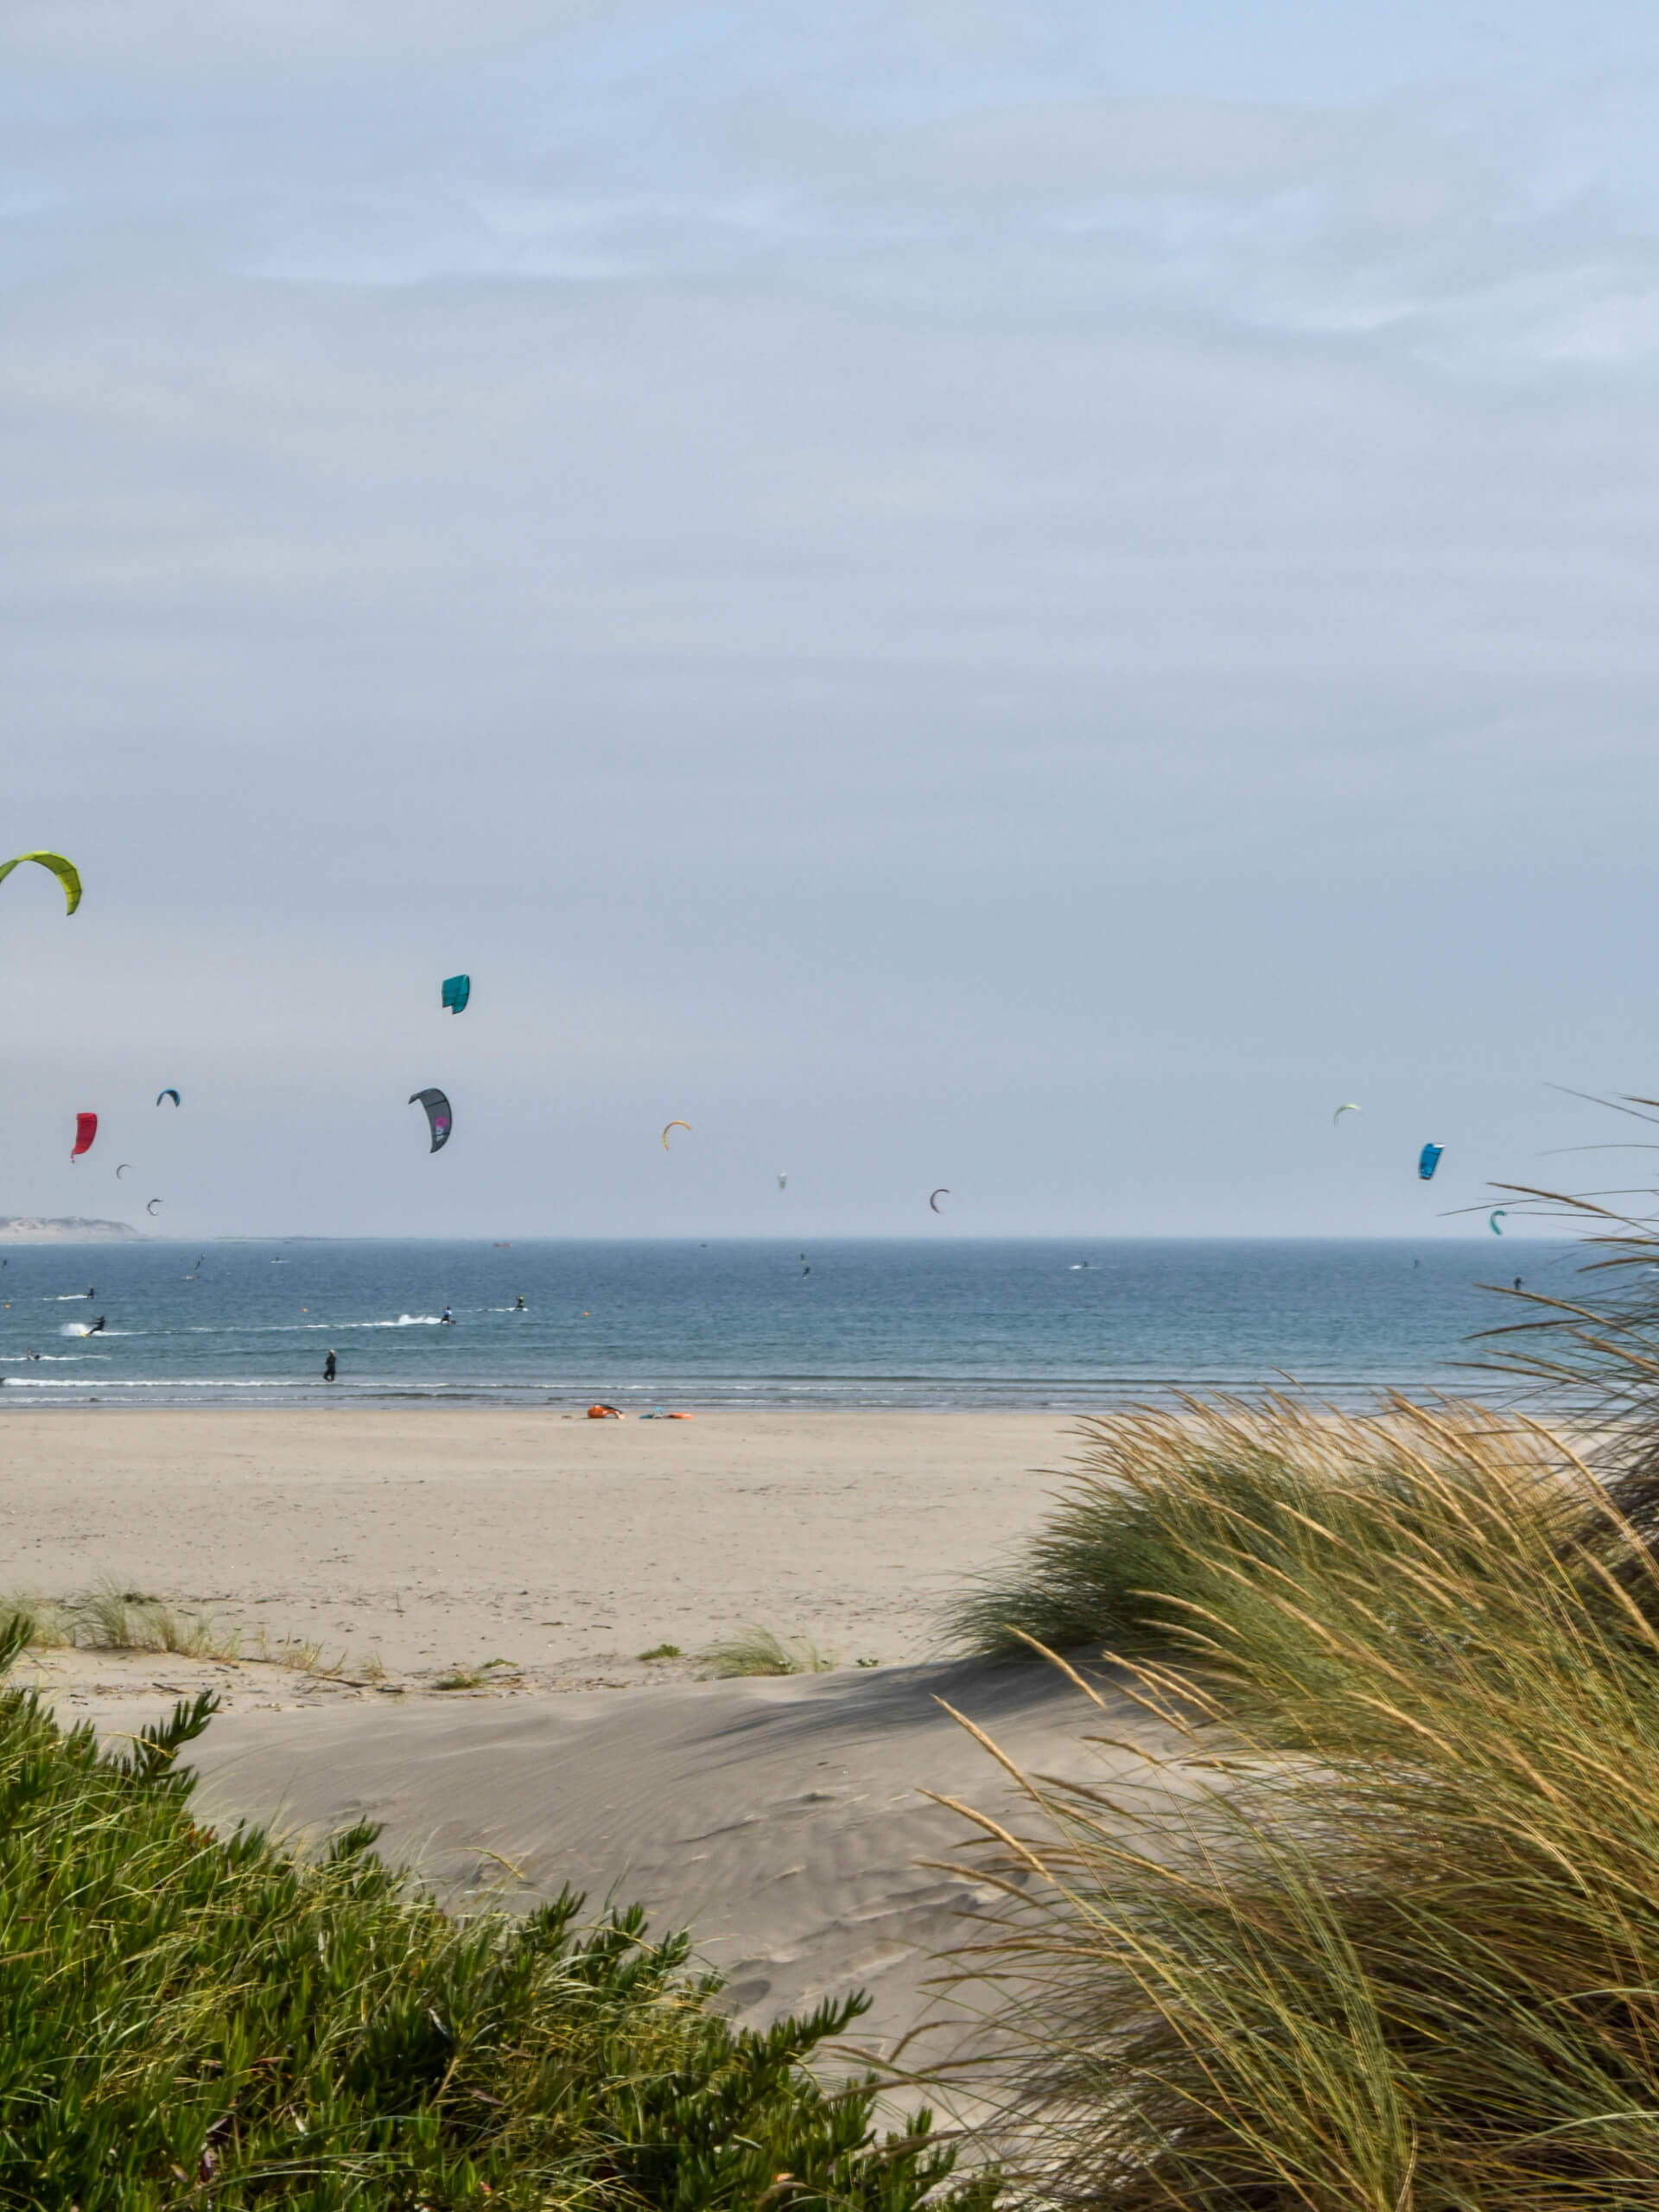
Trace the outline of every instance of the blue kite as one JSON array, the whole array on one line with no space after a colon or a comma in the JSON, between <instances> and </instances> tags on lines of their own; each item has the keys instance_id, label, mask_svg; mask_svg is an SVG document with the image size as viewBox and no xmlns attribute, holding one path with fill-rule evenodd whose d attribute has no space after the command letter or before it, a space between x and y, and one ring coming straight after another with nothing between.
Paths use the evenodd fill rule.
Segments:
<instances>
[{"instance_id":1,"label":"blue kite","mask_svg":"<svg viewBox=\"0 0 1659 2212\"><path fill-rule=\"evenodd\" d=\"M443 1007L457 1014L467 1008L470 995L470 976L464 973L444 979L442 987L442 1003Z\"/></svg>"},{"instance_id":2,"label":"blue kite","mask_svg":"<svg viewBox=\"0 0 1659 2212\"><path fill-rule=\"evenodd\" d=\"M1432 1179L1445 1148L1437 1143L1428 1142L1422 1147L1418 1163L1418 1171L1421 1179L1426 1181Z\"/></svg>"}]
</instances>

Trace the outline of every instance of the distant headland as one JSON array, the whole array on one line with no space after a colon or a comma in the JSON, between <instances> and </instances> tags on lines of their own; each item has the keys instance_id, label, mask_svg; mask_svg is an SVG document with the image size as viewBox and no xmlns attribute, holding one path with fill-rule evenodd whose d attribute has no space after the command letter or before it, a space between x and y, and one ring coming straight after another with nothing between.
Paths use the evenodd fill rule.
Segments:
<instances>
[{"instance_id":1,"label":"distant headland","mask_svg":"<svg viewBox=\"0 0 1659 2212\"><path fill-rule=\"evenodd\" d=\"M130 1224L124 1222L76 1217L0 1217L0 1241L68 1243L83 1243L137 1239L140 1233Z\"/></svg>"}]
</instances>

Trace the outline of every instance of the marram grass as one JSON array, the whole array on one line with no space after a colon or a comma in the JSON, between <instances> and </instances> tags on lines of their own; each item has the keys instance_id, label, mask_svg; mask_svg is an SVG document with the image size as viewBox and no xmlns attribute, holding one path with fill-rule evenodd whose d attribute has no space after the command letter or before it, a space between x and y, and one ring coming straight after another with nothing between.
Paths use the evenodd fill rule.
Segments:
<instances>
[{"instance_id":1,"label":"marram grass","mask_svg":"<svg viewBox=\"0 0 1659 2212\"><path fill-rule=\"evenodd\" d=\"M1027 1780L1025 1832L984 1821L1009 1890L1002 1925L962 1964L1003 1978L1012 2067L1001 2140L1039 2203L1136 2212L1559 2212L1659 2207L1659 1596L1648 1553L1570 1452L1541 1429L1470 1408L1432 1411L1396 1402L1376 1421L1339 1421L1287 1408L1191 1409L1183 1424L1147 1414L1096 1425L1089 1478L1070 1493L1040 1580L1007 1592L1081 1630L1078 1533L1097 1541L1116 1513L1134 1537L1134 1574L1108 1572L1102 1599L1143 1653L1124 1677L1175 1728L1179 1754L1147 1765L1133 1793Z\"/></svg>"},{"instance_id":2,"label":"marram grass","mask_svg":"<svg viewBox=\"0 0 1659 2212\"><path fill-rule=\"evenodd\" d=\"M715 1678L778 1677L834 1671L837 1662L822 1651L808 1635L785 1637L763 1625L751 1624L728 1640L712 1646L704 1656Z\"/></svg>"},{"instance_id":3,"label":"marram grass","mask_svg":"<svg viewBox=\"0 0 1659 2212\"><path fill-rule=\"evenodd\" d=\"M1578 1497L1551 1478L1561 1449L1543 1430L1467 1408L1440 1414L1391 1399L1380 1417L1351 1417L1271 1396L1257 1402L1189 1400L1179 1411L1139 1410L1079 1424L1080 1448L1046 1522L1008 1569L987 1577L950 1607L946 1624L958 1643L990 1656L1031 1656L1033 1641L1052 1649L1109 1645L1118 1655L1145 1655L1166 1649L1172 1615L1226 1600L1234 1618L1281 1577L1319 1557L1331 1501L1348 1491L1400 1506L1399 1527L1371 1518L1357 1537L1374 1548L1367 1567L1386 1575L1392 1550L1410 1535L1414 1500L1425 1465L1486 1490L1501 1480L1513 1515L1572 1516ZM1481 1538L1471 1529L1458 1541L1473 1568ZM1262 1633L1276 1633L1277 1611L1262 1613Z\"/></svg>"},{"instance_id":4,"label":"marram grass","mask_svg":"<svg viewBox=\"0 0 1659 2212\"><path fill-rule=\"evenodd\" d=\"M0 1691L0 2206L50 2212L243 2212L277 2206L327 2212L442 2212L489 2206L549 2212L785 2205L817 2212L908 2212L922 2200L964 2209L988 2202L989 2184L952 2185L926 2113L880 2139L868 2084L828 2093L804 2066L862 2007L833 2003L759 2034L736 2031L717 2012L715 1983L688 1974L686 1939L650 1942L637 1911L579 1933L571 1895L524 1918L450 1919L375 1857L366 1827L342 1835L321 1864L296 1862L254 1831L222 1840L194 1822L181 1754L208 1719L209 1700L182 1707L121 1758L101 1755L90 1728L62 1732L31 1693ZM11 1663L28 1630L20 1619L0 1639L0 1665Z\"/></svg>"}]
</instances>

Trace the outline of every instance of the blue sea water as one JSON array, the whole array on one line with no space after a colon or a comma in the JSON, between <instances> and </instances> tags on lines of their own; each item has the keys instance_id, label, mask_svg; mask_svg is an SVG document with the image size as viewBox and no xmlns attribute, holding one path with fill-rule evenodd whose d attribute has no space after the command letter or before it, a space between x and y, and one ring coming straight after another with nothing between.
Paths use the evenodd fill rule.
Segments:
<instances>
[{"instance_id":1,"label":"blue sea water","mask_svg":"<svg viewBox=\"0 0 1659 2212\"><path fill-rule=\"evenodd\" d=\"M435 1400L504 1404L607 1401L632 1409L725 1405L1014 1408L1081 1411L1183 1388L1249 1389L1294 1381L1338 1403L1363 1402L1379 1388L1492 1391L1462 1364L1482 1357L1473 1332L1514 1318L1514 1308L1479 1285L1522 1275L1530 1289L1565 1288L1581 1257L1576 1248L1536 1243L1142 1242L513 1243L291 1240L219 1243L6 1247L0 1277L0 1404ZM338 1354L338 1383L321 1379L327 1350Z\"/></svg>"}]
</instances>

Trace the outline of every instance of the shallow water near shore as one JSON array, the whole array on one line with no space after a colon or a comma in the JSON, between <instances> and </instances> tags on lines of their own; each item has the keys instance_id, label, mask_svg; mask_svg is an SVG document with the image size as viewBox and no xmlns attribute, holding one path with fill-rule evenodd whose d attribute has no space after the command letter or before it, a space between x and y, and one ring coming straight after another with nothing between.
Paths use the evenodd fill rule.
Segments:
<instances>
[{"instance_id":1,"label":"shallow water near shore","mask_svg":"<svg viewBox=\"0 0 1659 2212\"><path fill-rule=\"evenodd\" d=\"M1560 1292L1583 1256L1575 1246L1545 1243L1168 1241L487 1243L300 1240L187 1244L10 1246L0 1273L0 1401L60 1403L344 1402L417 1398L499 1404L608 1401L628 1409L749 1404L1079 1410L1182 1389L1252 1389L1294 1381L1340 1404L1363 1402L1380 1387L1491 1392L1463 1363L1483 1357L1472 1334L1522 1316L1483 1283ZM321 1380L327 1351L338 1354L338 1382Z\"/></svg>"}]
</instances>

